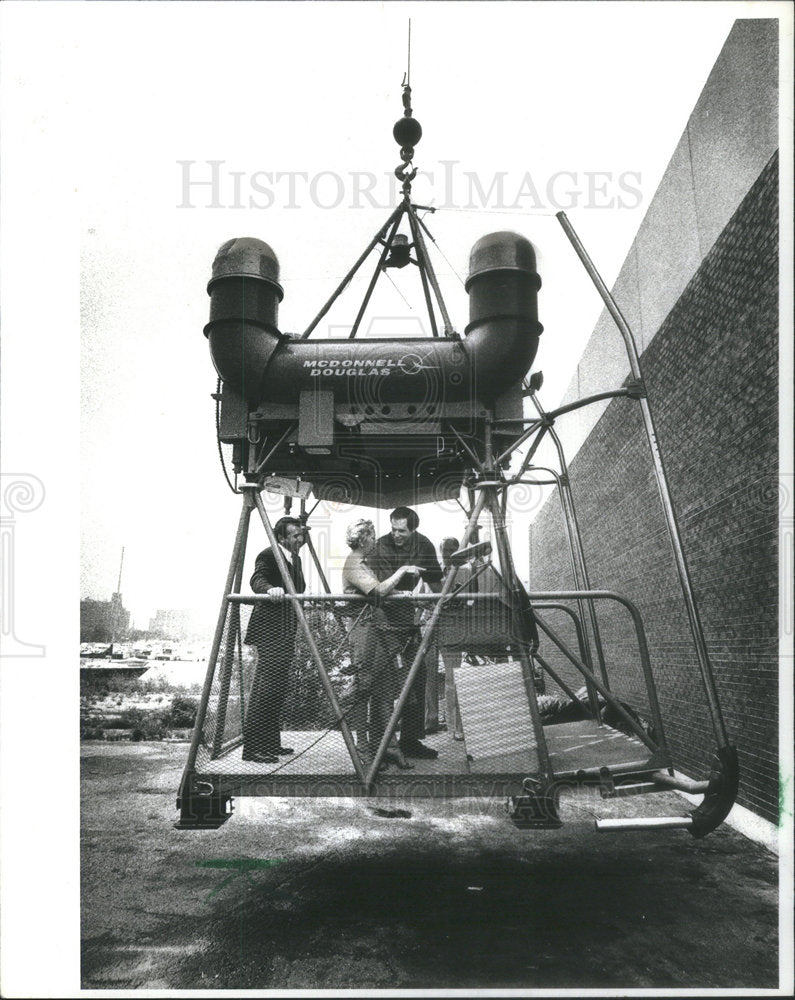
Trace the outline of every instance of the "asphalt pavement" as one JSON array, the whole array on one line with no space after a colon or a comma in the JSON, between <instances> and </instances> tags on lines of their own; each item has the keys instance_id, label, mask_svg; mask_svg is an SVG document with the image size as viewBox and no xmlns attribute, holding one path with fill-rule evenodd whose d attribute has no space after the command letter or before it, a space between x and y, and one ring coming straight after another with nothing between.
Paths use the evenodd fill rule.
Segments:
<instances>
[{"instance_id":1,"label":"asphalt pavement","mask_svg":"<svg viewBox=\"0 0 795 1000\"><path fill-rule=\"evenodd\" d=\"M778 985L778 868L776 855L724 825L702 841L681 830L597 834L592 827L595 816L684 814L691 806L674 792L605 801L592 791L562 797L560 830L517 830L505 815L502 800L385 802L367 799L236 799L234 816L218 830L175 830L175 800L187 745L85 743L82 747L82 984L84 989L370 990L415 989L775 989Z\"/></svg>"}]
</instances>

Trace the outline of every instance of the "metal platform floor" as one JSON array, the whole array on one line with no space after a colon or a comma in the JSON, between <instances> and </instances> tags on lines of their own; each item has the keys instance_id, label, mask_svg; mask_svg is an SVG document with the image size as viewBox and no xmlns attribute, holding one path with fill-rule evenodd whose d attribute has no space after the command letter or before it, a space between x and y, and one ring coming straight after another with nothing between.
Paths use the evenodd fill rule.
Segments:
<instances>
[{"instance_id":1,"label":"metal platform floor","mask_svg":"<svg viewBox=\"0 0 795 1000\"><path fill-rule=\"evenodd\" d=\"M285 731L282 735L283 744L294 749L294 754L282 757L273 765L242 760L242 745L236 744L212 760L206 748L201 747L196 763L196 775L213 779L236 789L237 794L266 794L361 795L362 790L341 735L335 731ZM522 779L536 771L534 751L484 755L467 760L467 743L454 740L450 731L427 736L424 742L438 751L439 757L433 760L411 758L412 770L402 770L389 763L380 770L371 794L396 794L399 788L413 795L456 795L479 794L486 788L509 792L520 791ZM613 769L628 765L652 764L649 751L639 740L605 725L599 727L592 719L547 726L544 730L553 771L556 776L607 767Z\"/></svg>"}]
</instances>

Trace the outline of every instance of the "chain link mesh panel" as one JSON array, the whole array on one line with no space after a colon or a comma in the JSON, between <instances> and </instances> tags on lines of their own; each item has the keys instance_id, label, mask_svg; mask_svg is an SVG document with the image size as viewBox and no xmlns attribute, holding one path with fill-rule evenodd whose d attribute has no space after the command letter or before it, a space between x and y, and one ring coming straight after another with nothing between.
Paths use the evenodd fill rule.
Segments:
<instances>
[{"instance_id":1,"label":"chain link mesh panel","mask_svg":"<svg viewBox=\"0 0 795 1000\"><path fill-rule=\"evenodd\" d=\"M342 734L340 717L335 711L290 600L251 603L228 602L197 758L197 770L256 775L354 777L355 769ZM510 626L510 609L482 600L471 605L468 616L453 611L432 641L408 694L397 730L383 764L383 773L449 774L538 772L537 736L533 728L520 661L504 653L515 631ZM302 606L340 711L350 729L365 768L370 763L401 692L426 625L394 629L378 609L352 604L345 612L307 601ZM426 734L425 722L429 698L435 699L441 730ZM419 755L415 744L420 740L437 755ZM493 654L469 657L467 646Z\"/></svg>"},{"instance_id":2,"label":"chain link mesh panel","mask_svg":"<svg viewBox=\"0 0 795 1000\"><path fill-rule=\"evenodd\" d=\"M228 603L201 739L198 767L212 764L212 768L252 774L279 772L353 775L354 769L340 730L340 725L289 600L261 602L255 605ZM344 714L350 713L355 692L346 631L331 611L306 606L305 612L312 635L324 661L331 686Z\"/></svg>"}]
</instances>

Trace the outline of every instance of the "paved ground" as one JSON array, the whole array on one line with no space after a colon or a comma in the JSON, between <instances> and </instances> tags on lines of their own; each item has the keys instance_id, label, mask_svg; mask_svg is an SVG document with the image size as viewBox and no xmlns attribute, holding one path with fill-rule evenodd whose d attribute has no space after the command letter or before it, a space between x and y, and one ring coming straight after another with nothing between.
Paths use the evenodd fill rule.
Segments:
<instances>
[{"instance_id":1,"label":"paved ground","mask_svg":"<svg viewBox=\"0 0 795 1000\"><path fill-rule=\"evenodd\" d=\"M593 833L593 816L626 815L627 808L648 815L681 814L689 808L682 798L668 793L617 801L584 794L561 802L561 831L518 831L502 813L502 802L469 804L425 800L401 805L411 815L388 815L398 805L359 800L237 799L235 816L218 831L176 831L175 795L187 749L183 744L83 744L82 978L84 988L222 989L395 988L775 988L778 984L777 858L725 826L699 842L683 831L613 834Z\"/></svg>"}]
</instances>

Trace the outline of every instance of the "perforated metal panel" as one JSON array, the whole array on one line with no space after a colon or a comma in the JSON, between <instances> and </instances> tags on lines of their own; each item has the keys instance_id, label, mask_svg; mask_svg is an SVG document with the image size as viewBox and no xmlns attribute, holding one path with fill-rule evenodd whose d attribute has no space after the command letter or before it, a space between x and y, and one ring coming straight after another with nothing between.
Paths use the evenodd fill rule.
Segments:
<instances>
[{"instance_id":1,"label":"perforated metal panel","mask_svg":"<svg viewBox=\"0 0 795 1000\"><path fill-rule=\"evenodd\" d=\"M474 770L526 770L537 773L539 765L536 740L520 661L461 666L456 671L456 688L466 748Z\"/></svg>"},{"instance_id":2,"label":"perforated metal panel","mask_svg":"<svg viewBox=\"0 0 795 1000\"><path fill-rule=\"evenodd\" d=\"M343 718L349 727L366 771L397 700L406 685L408 672L423 634L421 626L401 633L385 628L367 607L352 605L347 614L305 601L303 608L340 712L335 710L289 600L261 602L257 610L247 603L228 602L222 637L215 663L210 665L212 680L196 763L197 771L286 779L323 776L357 780L356 769L341 731ZM470 773L538 773L540 764L521 662L486 662L469 667L460 652L444 651L434 638L407 697L394 738L402 744L407 715L424 711L429 674L437 673L438 717L444 721L440 732L420 736L437 757L406 757L410 767L400 768L390 751L375 780L392 775L407 779L424 775L458 775ZM447 717L455 700L446 689L449 684L457 696L465 740L456 739L454 720Z\"/></svg>"}]
</instances>

